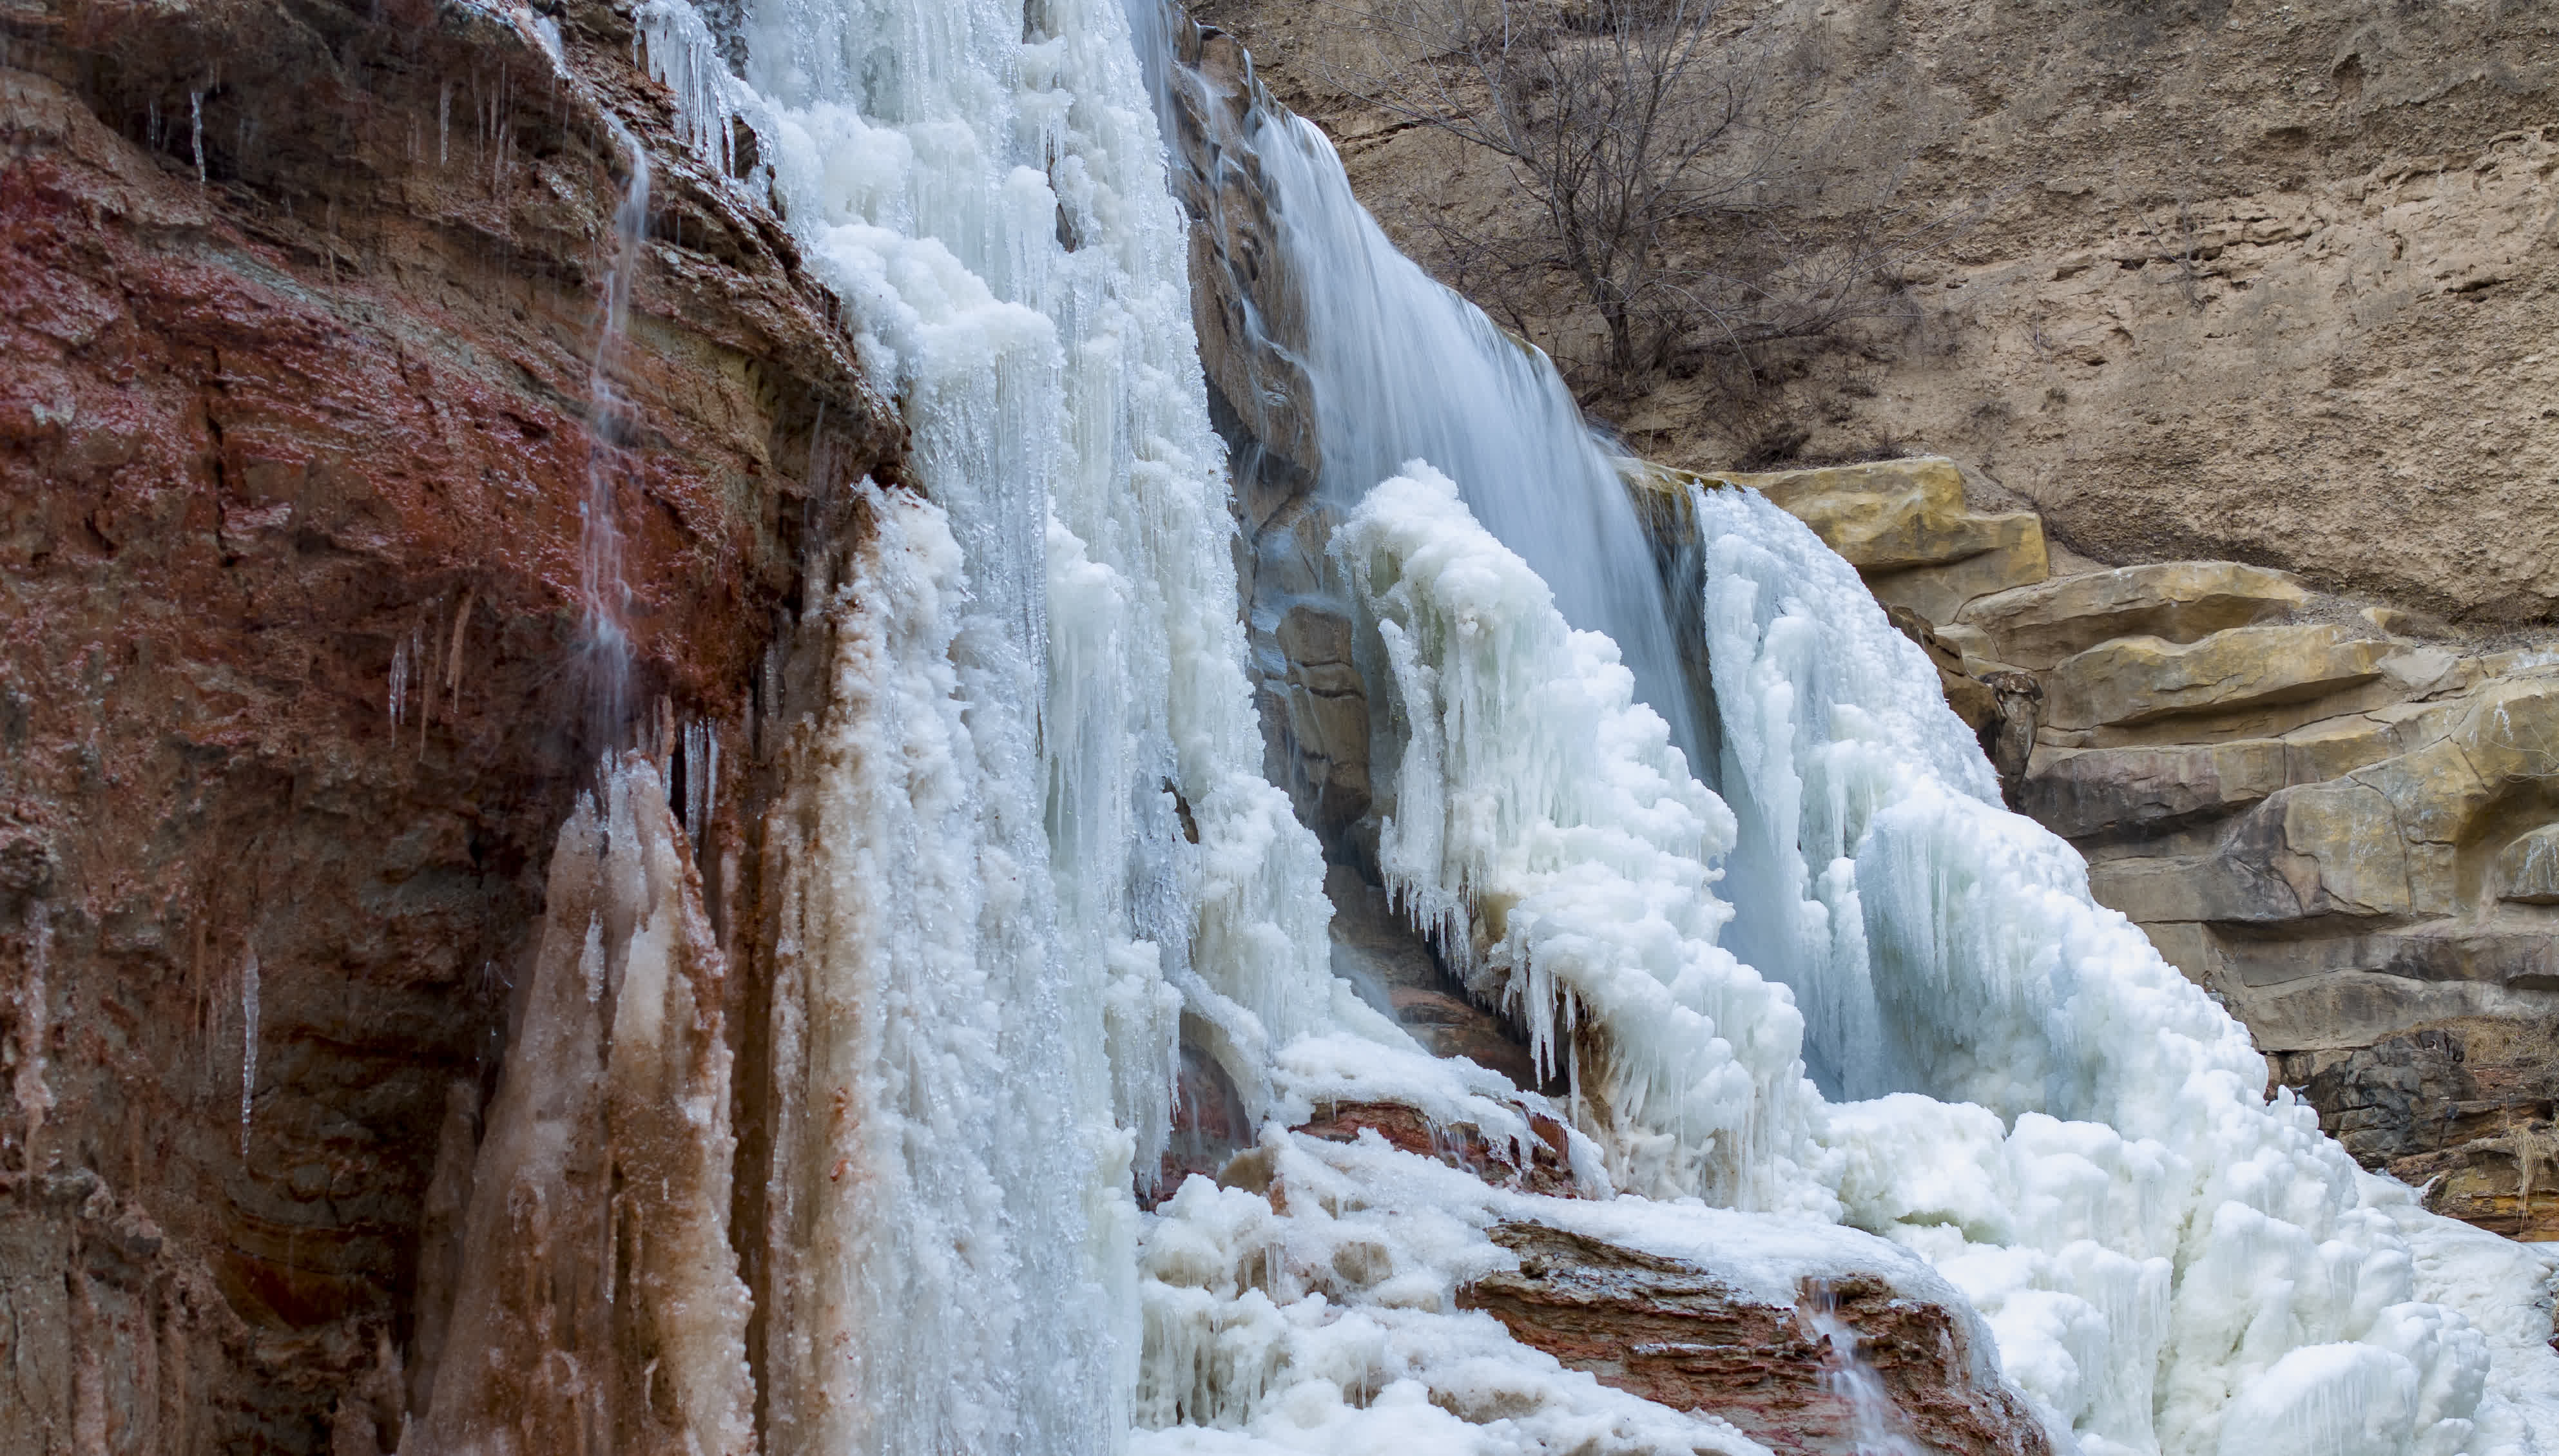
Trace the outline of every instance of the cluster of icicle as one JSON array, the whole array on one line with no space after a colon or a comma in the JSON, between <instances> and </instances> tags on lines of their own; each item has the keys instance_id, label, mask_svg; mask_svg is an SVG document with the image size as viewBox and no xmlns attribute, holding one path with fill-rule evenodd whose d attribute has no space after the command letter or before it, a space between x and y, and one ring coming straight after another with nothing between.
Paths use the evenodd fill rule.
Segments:
<instances>
[{"instance_id":1,"label":"cluster of icicle","mask_svg":"<svg viewBox=\"0 0 2559 1456\"><path fill-rule=\"evenodd\" d=\"M1757 1208L1802 1206L1789 1157L1804 1140L1814 1096L1801 1072L1802 1022L1786 994L1717 944L1731 911L1713 891L1735 835L1732 813L1690 775L1662 717L1633 700L1634 683L1608 637L1569 629L1541 579L1478 525L1448 479L1418 461L1368 495L1331 543L1378 637L1405 728L1394 809L1379 833L1380 867L1406 907L1465 968L1474 987L1512 1006L1545 1066L1579 1054L1578 1021L1593 1017L1606 1035L1593 1065L1575 1067L1579 1121L1607 1130L1613 1183L1636 1192Z\"/></svg>"},{"instance_id":2,"label":"cluster of icicle","mask_svg":"<svg viewBox=\"0 0 2559 1456\"><path fill-rule=\"evenodd\" d=\"M1498 1078L1428 1058L1329 974L1317 845L1261 773L1231 556L1235 531L1190 325L1185 242L1142 71L1117 0L761 0L748 8L746 77L731 76L683 0L650 0L637 13L651 68L676 85L689 143L714 158L744 114L810 265L846 299L863 361L905 409L915 491L856 485L860 540L819 561L790 646L762 874L774 974L766 1023L749 1029L657 770L624 758L560 835L539 953L468 1184L451 1313L418 1341L433 1368L426 1451L1108 1452L1134 1439L1148 1451L1757 1451L1729 1426L1608 1391L1453 1307L1454 1290L1507 1258L1484 1235L1501 1219L1615 1220L1601 1235L1731 1253L1793 1238L1838 1254L1878 1232L1932 1261L1990 1320L2008 1370L2064 1439L2092 1452L2484 1452L2524 1442L2523 1391L2559 1383L2527 1326L2523 1263L2357 1173L2297 1104L2264 1104L2244 1034L2087 896L2066 850L1989 804L1986 772L1847 569L1763 502L1698 500L1729 803L1702 785L1605 638L1571 632L1540 576L1475 520L1525 488L1414 467L1366 497L1336 546L1377 639L1404 731L1382 850L1395 890L1575 1074L1583 1184L1734 1203L1535 1201L1376 1144L1322 1147L1276 1130L1319 1098L1393 1094L1511 1134ZM1273 1195L1194 1182L1146 1216L1129 1190L1162 1148L1184 1027L1274 1126L1255 1153ZM1388 373L1532 380L1550 408L1398 396L1400 410L1544 432L1596 511L1589 443L1542 364L1476 321L1406 337L1453 353ZM730 1230L737 1127L750 1106L772 1135L761 1230ZM1364 217L1326 216L1398 300L1414 287ZM1614 526L1550 572L1646 574L1650 558L1608 560ZM1608 622L1637 609L1578 578L1564 592ZM728 1046L750 1035L765 1050L754 1087L734 1086ZM1833 1091L1870 1100L1831 1105L1804 1072L1807 1021ZM1329 456L1347 391L1317 364ZM1328 149L1289 142L1343 208ZM763 1248L754 1310L734 1246ZM1665 627L1638 654L1657 677Z\"/></svg>"}]
</instances>

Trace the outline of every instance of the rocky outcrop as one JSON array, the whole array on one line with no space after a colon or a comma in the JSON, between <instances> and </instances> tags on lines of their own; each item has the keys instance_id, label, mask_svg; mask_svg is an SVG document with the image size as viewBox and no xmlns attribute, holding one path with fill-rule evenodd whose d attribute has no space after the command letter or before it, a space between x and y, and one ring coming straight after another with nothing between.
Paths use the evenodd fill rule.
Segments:
<instances>
[{"instance_id":1,"label":"rocky outcrop","mask_svg":"<svg viewBox=\"0 0 2559 1456\"><path fill-rule=\"evenodd\" d=\"M1519 1146L1489 1137L1474 1123L1437 1123L1411 1106L1389 1102L1361 1102L1321 1105L1315 1118L1293 1130L1328 1141L1351 1142L1371 1131L1396 1148L1470 1172L1491 1185L1529 1193L1562 1197L1581 1197L1585 1190L1572 1169L1569 1136L1563 1122L1550 1114L1520 1107L1533 1135Z\"/></svg>"},{"instance_id":2,"label":"rocky outcrop","mask_svg":"<svg viewBox=\"0 0 2559 1456\"><path fill-rule=\"evenodd\" d=\"M0 1167L1 1451L375 1451L397 1441L424 1250L458 1213L442 1164L467 1161L542 904L541 864L603 746L628 736L674 775L716 924L752 873L736 810L756 787L748 734L760 658L836 485L895 467L903 439L772 215L674 135L670 96L637 70L628 11L575 2L546 20L465 4L251 0L206 6L134 2L18 7L0 18L0 477L13 507L0 537L0 974L10 1090ZM620 539L631 721L599 719L581 509L600 491ZM620 410L596 408L598 325L636 144L653 175L627 333L605 363Z\"/></svg>"},{"instance_id":3,"label":"rocky outcrop","mask_svg":"<svg viewBox=\"0 0 2559 1456\"><path fill-rule=\"evenodd\" d=\"M2559 835L2559 653L2533 639L2476 641L2398 613L2319 593L2288 574L2231 562L2168 562L2108 569L2076 558L2041 579L1982 591L1984 542L2010 511L1967 511L1952 462L1926 459L1741 478L1804 518L1856 564L1904 630L1930 649L1952 705L1982 732L2014 804L2086 852L2094 896L2142 925L2162 952L2246 1021L2279 1081L2300 1089L2356 1156L2420 1184L2440 1176L2439 1207L2503 1233L2559 1233L2559 1199L2524 1210L2525 1154L2553 1136L2548 1019L2559 1012L2559 923L2552 886Z\"/></svg>"},{"instance_id":4,"label":"rocky outcrop","mask_svg":"<svg viewBox=\"0 0 2559 1456\"><path fill-rule=\"evenodd\" d=\"M2050 571L2041 522L2032 511L1982 512L1968 508L1961 471L1951 459L1923 459L1786 473L1712 473L1703 478L1755 490L1809 524L1862 575L1881 602L1908 608L1932 623L1953 621L1956 609L1976 596L2043 581Z\"/></svg>"},{"instance_id":5,"label":"rocky outcrop","mask_svg":"<svg viewBox=\"0 0 2559 1456\"><path fill-rule=\"evenodd\" d=\"M2040 1424L1997 1373L1987 1334L1961 1303L1913 1298L1875 1272L1800 1278L1786 1299L1707 1263L1656 1253L1544 1224L1513 1223L1493 1228L1493 1239L1519 1256L1517 1270L1489 1275L1459 1290L1460 1306L1488 1311L1519 1339L1607 1383L1676 1408L1711 1410L1777 1452L1842 1456L1908 1443L1930 1452L2043 1456L2050 1444ZM1849 1370L1854 1364L1875 1377L1885 1409L1859 1410Z\"/></svg>"}]
</instances>

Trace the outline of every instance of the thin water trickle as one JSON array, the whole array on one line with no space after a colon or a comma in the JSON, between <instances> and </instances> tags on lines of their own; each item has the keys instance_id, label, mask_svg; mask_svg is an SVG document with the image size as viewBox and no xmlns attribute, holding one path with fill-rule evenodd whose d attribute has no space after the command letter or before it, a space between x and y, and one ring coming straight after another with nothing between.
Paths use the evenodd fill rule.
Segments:
<instances>
[{"instance_id":1,"label":"thin water trickle","mask_svg":"<svg viewBox=\"0 0 2559 1456\"><path fill-rule=\"evenodd\" d=\"M602 321L590 370L590 415L587 490L580 507L580 592L594 741L616 743L627 720L631 647L627 613L630 592L623 573L623 539L618 516L619 486L630 460L626 449L632 410L612 377L626 336L634 280L643 261L650 206L651 168L645 149L621 122L605 112L607 123L628 159L631 173L614 218L614 252L605 280Z\"/></svg>"},{"instance_id":2,"label":"thin water trickle","mask_svg":"<svg viewBox=\"0 0 2559 1456\"><path fill-rule=\"evenodd\" d=\"M1836 1290L1828 1280L1815 1280L1804 1314L1809 1325L1823 1339L1829 1353L1822 1385L1843 1401L1850 1413L1854 1456L1927 1456L1926 1450L1909 1433L1906 1419L1891 1398L1879 1373L1863 1358L1861 1337L1840 1315Z\"/></svg>"},{"instance_id":3,"label":"thin water trickle","mask_svg":"<svg viewBox=\"0 0 2559 1456\"><path fill-rule=\"evenodd\" d=\"M18 1044L12 1072L12 1092L26 1126L27 1154L32 1159L34 1144L54 1100L46 1076L51 1024L48 978L53 935L49 907L40 899L27 911L27 975L13 996Z\"/></svg>"},{"instance_id":4,"label":"thin water trickle","mask_svg":"<svg viewBox=\"0 0 2559 1456\"><path fill-rule=\"evenodd\" d=\"M245 954L240 973L242 1031L242 1052L239 1108L241 1151L247 1157L251 1130L260 1021L260 968L257 954L253 946Z\"/></svg>"}]
</instances>

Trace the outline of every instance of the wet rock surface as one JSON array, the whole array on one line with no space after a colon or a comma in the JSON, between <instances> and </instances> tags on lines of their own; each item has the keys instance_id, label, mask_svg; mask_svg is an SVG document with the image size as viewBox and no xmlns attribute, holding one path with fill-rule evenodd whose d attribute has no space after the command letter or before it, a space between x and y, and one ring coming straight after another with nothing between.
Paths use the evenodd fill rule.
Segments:
<instances>
[{"instance_id":1,"label":"wet rock surface","mask_svg":"<svg viewBox=\"0 0 2559 1456\"><path fill-rule=\"evenodd\" d=\"M1293 1130L1337 1143L1355 1141L1363 1131L1374 1132L1396 1148L1466 1170L1495 1186L1536 1194L1569 1197L1581 1196L1584 1190L1572 1171L1567 1130L1557 1118L1530 1110L1526 1114L1534 1139L1521 1147L1487 1138L1474 1124L1438 1125L1415 1108L1388 1101L1324 1104L1314 1118Z\"/></svg>"},{"instance_id":2,"label":"wet rock surface","mask_svg":"<svg viewBox=\"0 0 2559 1456\"><path fill-rule=\"evenodd\" d=\"M24 6L0 17L0 472L12 508L0 535L0 916L10 1088L0 1168L1 1325L0 1451L374 1450L395 1443L440 1141L469 1143L541 907L541 859L607 738L637 738L668 761L678 723L702 724L731 750L713 804L737 801L755 668L831 486L894 463L903 441L772 217L674 139L669 96L635 69L629 20L607 5L571 5L556 18L576 79L560 75L526 18L455 4L138 4ZM597 723L582 621L580 507L603 470L630 587L630 723ZM601 440L592 380L615 218L633 168L616 122L648 149L654 182L629 334L607 366L626 408Z\"/></svg>"},{"instance_id":3,"label":"wet rock surface","mask_svg":"<svg viewBox=\"0 0 2559 1456\"><path fill-rule=\"evenodd\" d=\"M1619 1245L1566 1230L1525 1223L1496 1226L1493 1238L1520 1256L1518 1269L1480 1279L1459 1291L1459 1304L1491 1313L1518 1338L1610 1384L1677 1408L1712 1410L1778 1452L1847 1456L1883 1433L1863 1429L1838 1374L1852 1354L1879 1378L1890 1411L1868 1414L1929 1452L2042 1456L2050 1447L2041 1426L1987 1362L1968 1312L1901 1296L1884 1278L1853 1276L1803 1285L1794 1304L1776 1303L1707 1266ZM1853 1335L1856 1352L1843 1351L1815 1317L1817 1309Z\"/></svg>"}]
</instances>

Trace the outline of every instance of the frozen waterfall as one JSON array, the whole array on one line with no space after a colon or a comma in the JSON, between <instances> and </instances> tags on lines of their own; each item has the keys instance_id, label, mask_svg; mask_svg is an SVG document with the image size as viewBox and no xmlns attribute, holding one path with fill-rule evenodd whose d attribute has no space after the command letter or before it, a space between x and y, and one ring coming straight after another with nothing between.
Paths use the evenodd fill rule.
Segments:
<instances>
[{"instance_id":1,"label":"frozen waterfall","mask_svg":"<svg viewBox=\"0 0 2559 1456\"><path fill-rule=\"evenodd\" d=\"M1550 585L1567 620L1614 640L1636 680L1637 696L1670 723L1674 742L1696 763L1702 744L1661 580L1609 451L1584 428L1579 406L1543 353L1504 331L1398 251L1354 196L1330 140L1302 117L1268 118L1253 145L1275 201L1280 241L1295 276L1308 281L1305 359L1322 445L1322 488L1344 509L1411 459L1422 458L1454 479L1470 510Z\"/></svg>"},{"instance_id":2,"label":"frozen waterfall","mask_svg":"<svg viewBox=\"0 0 2559 1456\"><path fill-rule=\"evenodd\" d=\"M1548 1104L1469 1063L1433 1060L1330 973L1320 847L1261 770L1224 467L1192 332L1185 221L1169 191L1155 108L1171 58L1138 56L1119 0L749 0L740 77L685 0L644 0L640 43L704 156L728 160L733 115L753 124L768 186L913 434L908 486L841 483L856 529L815 557L762 751L778 785L762 824L770 995L738 996L655 765L619 759L560 835L538 964L469 1185L466 1246L424 1433L432 1451L618 1449L854 1453L1762 1451L1712 1411L1673 1412L1564 1368L1454 1299L1466 1282L1518 1263L1489 1231L1525 1220L1709 1261L1782 1290L1797 1270L1883 1269L1910 1295L1971 1309L2059 1449L2185 1456L2559 1450L2559 1365L2530 1324L2541 1263L2360 1172L2288 1095L2269 1103L2247 1034L2089 895L2069 848L2008 813L1922 658L1809 529L1744 492L1693 493L1699 590L1673 601L1616 471L1547 364L1391 250L1311 126L1264 128L1285 267L1309 282L1308 359L1339 565L1382 715L1378 868L1449 962L1568 1076L1575 1200L1512 1192L1378 1141L1322 1142L1287 1131L1321 1102L1384 1099L1523 1145ZM1222 1187L1194 1178L1148 1213L1134 1199L1166 1144L1181 1045L1214 1059L1261 1130ZM754 1199L728 1185L749 1116L770 1140ZM1680 660L1681 621L1711 648L1705 681ZM633 1386L615 1342L661 1351Z\"/></svg>"}]
</instances>

